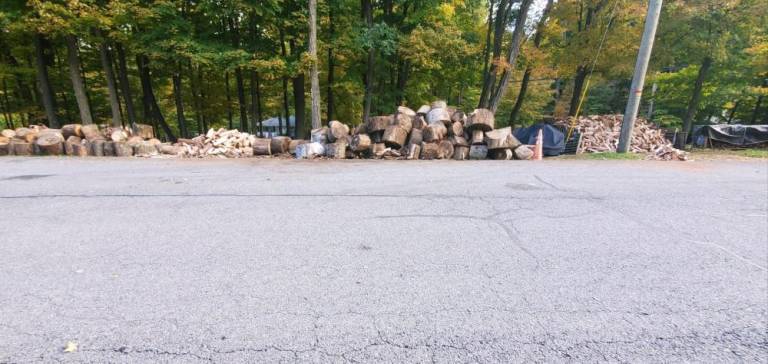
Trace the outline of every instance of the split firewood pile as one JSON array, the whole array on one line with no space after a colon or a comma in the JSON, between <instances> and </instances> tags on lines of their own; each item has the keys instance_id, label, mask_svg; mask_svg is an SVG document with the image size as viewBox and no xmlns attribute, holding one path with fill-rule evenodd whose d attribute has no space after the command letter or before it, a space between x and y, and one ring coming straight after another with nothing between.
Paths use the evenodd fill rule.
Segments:
<instances>
[{"instance_id":1,"label":"split firewood pile","mask_svg":"<svg viewBox=\"0 0 768 364\"><path fill-rule=\"evenodd\" d=\"M579 118L572 126L582 135L578 153L587 152L595 153L616 151L618 144L623 115L593 115ZM646 159L661 160L687 160L688 153L673 147L672 143L664 137L664 132L653 124L642 118L636 118L629 152L647 154ZM567 127L571 126L572 121L568 119L561 119L556 123Z\"/></svg>"},{"instance_id":2,"label":"split firewood pile","mask_svg":"<svg viewBox=\"0 0 768 364\"><path fill-rule=\"evenodd\" d=\"M163 143L154 137L153 129L151 125L137 124L136 129L92 124L87 125L75 124L63 125L60 129L47 128L43 125L34 125L13 129L5 129L0 132L0 155L16 155L21 156L42 155L99 156L149 156L158 155Z\"/></svg>"},{"instance_id":3,"label":"split firewood pile","mask_svg":"<svg viewBox=\"0 0 768 364\"><path fill-rule=\"evenodd\" d=\"M488 109L476 109L470 115L449 106L443 101L437 101L429 105L423 105L416 111L404 106L398 107L394 114L370 117L365 123L353 128L337 121L331 121L328 126L312 130L310 142L300 141L290 148L297 158L316 158L321 157L338 159L345 158L408 159L452 159L456 160L479 159L531 159L533 155L531 147L522 144L513 136L511 128L494 129L494 114Z\"/></svg>"}]
</instances>

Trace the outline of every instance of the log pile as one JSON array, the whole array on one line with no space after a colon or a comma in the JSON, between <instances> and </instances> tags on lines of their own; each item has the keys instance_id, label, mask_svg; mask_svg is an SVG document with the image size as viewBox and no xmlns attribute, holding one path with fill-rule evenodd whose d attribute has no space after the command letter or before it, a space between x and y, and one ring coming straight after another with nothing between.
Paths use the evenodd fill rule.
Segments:
<instances>
[{"instance_id":1,"label":"log pile","mask_svg":"<svg viewBox=\"0 0 768 364\"><path fill-rule=\"evenodd\" d=\"M614 115L592 115L579 118L572 126L581 134L581 144L578 148L577 153L587 152L592 153L613 152L617 150L623 115L618 114ZM646 159L661 160L687 160L689 154L676 148L664 136L664 131L653 124L642 118L638 118L635 123L630 146L630 152L646 154ZM567 128L572 123L567 119L560 119L556 123Z\"/></svg>"}]
</instances>

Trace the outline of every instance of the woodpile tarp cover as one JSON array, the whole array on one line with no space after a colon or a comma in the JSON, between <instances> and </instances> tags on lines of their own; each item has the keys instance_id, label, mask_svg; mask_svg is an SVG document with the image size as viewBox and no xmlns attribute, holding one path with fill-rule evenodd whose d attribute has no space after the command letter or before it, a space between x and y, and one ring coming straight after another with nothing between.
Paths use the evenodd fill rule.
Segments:
<instances>
[{"instance_id":1,"label":"woodpile tarp cover","mask_svg":"<svg viewBox=\"0 0 768 364\"><path fill-rule=\"evenodd\" d=\"M761 125L721 124L719 125L708 125L702 126L695 131L693 138L694 144L701 145L705 144L703 138L709 138L709 140L723 143L735 146L747 146L768 143L768 125ZM701 142L698 140L701 138Z\"/></svg>"}]
</instances>

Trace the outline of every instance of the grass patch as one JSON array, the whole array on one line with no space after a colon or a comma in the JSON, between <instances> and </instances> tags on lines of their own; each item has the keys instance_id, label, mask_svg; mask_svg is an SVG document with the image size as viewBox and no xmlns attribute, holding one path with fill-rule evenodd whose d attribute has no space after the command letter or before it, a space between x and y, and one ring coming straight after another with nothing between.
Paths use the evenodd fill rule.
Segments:
<instances>
[{"instance_id":1,"label":"grass patch","mask_svg":"<svg viewBox=\"0 0 768 364\"><path fill-rule=\"evenodd\" d=\"M741 151L742 153L745 157L756 158L768 158L768 149L746 149Z\"/></svg>"},{"instance_id":2,"label":"grass patch","mask_svg":"<svg viewBox=\"0 0 768 364\"><path fill-rule=\"evenodd\" d=\"M761 149L754 148L742 149L703 149L695 148L690 151L694 158L699 157L699 158L710 159L747 158L768 159L768 149L761 148Z\"/></svg>"},{"instance_id":3,"label":"grass patch","mask_svg":"<svg viewBox=\"0 0 768 364\"><path fill-rule=\"evenodd\" d=\"M606 152L601 153L584 153L580 155L585 159L594 160L637 160L644 159L645 155L638 153L628 153Z\"/></svg>"}]
</instances>

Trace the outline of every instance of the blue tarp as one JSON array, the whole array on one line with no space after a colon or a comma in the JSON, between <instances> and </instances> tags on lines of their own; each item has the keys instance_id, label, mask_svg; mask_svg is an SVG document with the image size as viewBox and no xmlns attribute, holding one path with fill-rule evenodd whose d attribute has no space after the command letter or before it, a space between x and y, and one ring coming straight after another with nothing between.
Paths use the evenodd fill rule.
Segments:
<instances>
[{"instance_id":1,"label":"blue tarp","mask_svg":"<svg viewBox=\"0 0 768 364\"><path fill-rule=\"evenodd\" d=\"M531 145L535 144L537 135L539 130L543 130L543 154L546 156L559 156L565 149L565 137L563 133L552 125L544 123L539 123L526 128L520 128L513 131L514 136L522 143Z\"/></svg>"}]
</instances>

